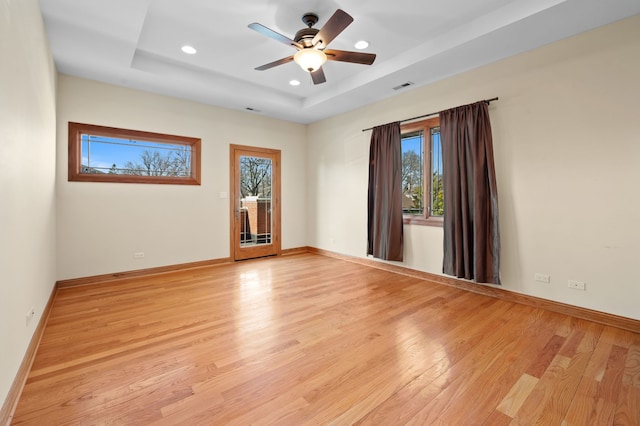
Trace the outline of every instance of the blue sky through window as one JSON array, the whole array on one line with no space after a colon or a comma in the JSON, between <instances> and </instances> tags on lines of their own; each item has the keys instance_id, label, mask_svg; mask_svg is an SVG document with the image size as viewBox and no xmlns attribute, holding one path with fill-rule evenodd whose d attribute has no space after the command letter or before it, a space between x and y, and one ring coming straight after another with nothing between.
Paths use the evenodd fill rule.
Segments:
<instances>
[{"instance_id":1,"label":"blue sky through window","mask_svg":"<svg viewBox=\"0 0 640 426\"><path fill-rule=\"evenodd\" d=\"M402 152L414 151L418 155L422 156L422 135L415 135L417 136L405 137L402 138Z\"/></svg>"},{"instance_id":2,"label":"blue sky through window","mask_svg":"<svg viewBox=\"0 0 640 426\"><path fill-rule=\"evenodd\" d=\"M440 135L439 128L437 133L434 132L432 135L433 150L432 155L432 163L433 171L438 174L442 174L443 170L442 148Z\"/></svg>"},{"instance_id":3,"label":"blue sky through window","mask_svg":"<svg viewBox=\"0 0 640 426\"><path fill-rule=\"evenodd\" d=\"M145 150L154 151L158 151L163 156L172 151L185 150L185 145L161 143L156 142L97 136L83 134L81 148L82 164L86 166L106 172L115 164L118 169L123 168L127 162L140 163L140 156Z\"/></svg>"}]
</instances>

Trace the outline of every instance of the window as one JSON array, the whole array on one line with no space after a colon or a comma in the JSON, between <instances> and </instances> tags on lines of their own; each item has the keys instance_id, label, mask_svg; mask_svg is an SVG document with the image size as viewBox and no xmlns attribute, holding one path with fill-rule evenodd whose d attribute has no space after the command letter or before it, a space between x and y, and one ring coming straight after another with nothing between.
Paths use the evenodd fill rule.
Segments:
<instances>
[{"instance_id":1,"label":"window","mask_svg":"<svg viewBox=\"0 0 640 426\"><path fill-rule=\"evenodd\" d=\"M403 125L401 126L403 203L404 223L442 226L444 213L442 148L440 138L439 117Z\"/></svg>"},{"instance_id":2,"label":"window","mask_svg":"<svg viewBox=\"0 0 640 426\"><path fill-rule=\"evenodd\" d=\"M68 181L140 183L200 185L200 139L139 131L69 122L69 160Z\"/></svg>"}]
</instances>

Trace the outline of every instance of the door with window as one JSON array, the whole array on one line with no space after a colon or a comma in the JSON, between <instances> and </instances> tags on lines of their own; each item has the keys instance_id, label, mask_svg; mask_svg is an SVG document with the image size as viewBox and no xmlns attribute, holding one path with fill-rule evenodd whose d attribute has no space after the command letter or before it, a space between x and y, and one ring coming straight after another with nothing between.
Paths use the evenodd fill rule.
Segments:
<instances>
[{"instance_id":1,"label":"door with window","mask_svg":"<svg viewBox=\"0 0 640 426\"><path fill-rule=\"evenodd\" d=\"M236 145L230 145L231 174L230 178L231 186L231 252L234 260L241 260L266 256L279 255L281 251L280 228L280 151L271 149Z\"/></svg>"}]
</instances>

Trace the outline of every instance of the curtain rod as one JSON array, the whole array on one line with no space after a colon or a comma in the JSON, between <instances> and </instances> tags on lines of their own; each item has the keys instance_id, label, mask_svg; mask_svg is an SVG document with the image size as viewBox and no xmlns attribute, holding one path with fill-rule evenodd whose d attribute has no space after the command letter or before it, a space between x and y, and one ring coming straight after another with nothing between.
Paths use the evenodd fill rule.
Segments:
<instances>
[{"instance_id":1,"label":"curtain rod","mask_svg":"<svg viewBox=\"0 0 640 426\"><path fill-rule=\"evenodd\" d=\"M406 119L400 121L400 123L404 123L405 122L428 117L432 116L437 115L440 113L438 112L433 112L435 113L431 113ZM479 101L480 102L485 102L488 104L493 101L496 101L500 98L496 97L490 99ZM373 129L373 127L365 129L362 130L363 132L368 131Z\"/></svg>"}]
</instances>

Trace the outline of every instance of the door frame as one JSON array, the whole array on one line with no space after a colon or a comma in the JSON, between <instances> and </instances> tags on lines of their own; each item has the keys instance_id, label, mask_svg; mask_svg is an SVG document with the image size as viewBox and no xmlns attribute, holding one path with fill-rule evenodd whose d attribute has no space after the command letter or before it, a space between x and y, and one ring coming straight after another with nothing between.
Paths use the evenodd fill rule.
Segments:
<instances>
[{"instance_id":1,"label":"door frame","mask_svg":"<svg viewBox=\"0 0 640 426\"><path fill-rule=\"evenodd\" d=\"M281 151L276 149L230 144L230 200L229 204L230 210L230 250L231 258L235 261L267 256L281 255L281 185L280 173ZM240 169L236 165L236 160L241 156L269 157L272 161L271 215L271 243L247 247L240 247L240 219L239 208L241 195L239 190L240 176Z\"/></svg>"}]
</instances>

